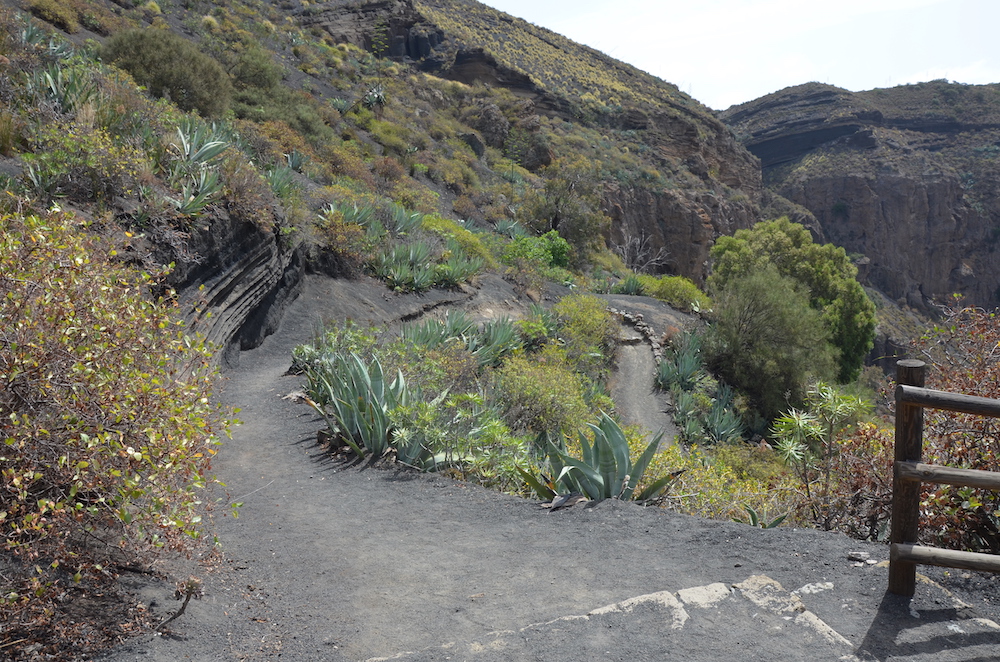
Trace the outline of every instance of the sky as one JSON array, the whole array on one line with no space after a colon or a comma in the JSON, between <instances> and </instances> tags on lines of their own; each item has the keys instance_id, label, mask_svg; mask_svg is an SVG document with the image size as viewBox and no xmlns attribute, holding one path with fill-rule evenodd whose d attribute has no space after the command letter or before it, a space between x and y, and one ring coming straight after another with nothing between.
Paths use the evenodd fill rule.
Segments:
<instances>
[{"instance_id":1,"label":"sky","mask_svg":"<svg viewBox=\"0 0 1000 662\"><path fill-rule=\"evenodd\" d=\"M970 84L1000 83L1000 0L485 0L485 4L590 46L666 80L713 109L721 110L793 85L816 81L856 91L941 79Z\"/></svg>"}]
</instances>

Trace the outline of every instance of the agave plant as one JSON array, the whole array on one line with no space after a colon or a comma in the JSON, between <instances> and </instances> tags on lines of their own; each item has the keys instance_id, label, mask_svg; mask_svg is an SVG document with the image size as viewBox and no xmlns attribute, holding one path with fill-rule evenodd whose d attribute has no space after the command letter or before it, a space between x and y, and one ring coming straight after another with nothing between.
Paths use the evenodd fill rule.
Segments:
<instances>
[{"instance_id":1,"label":"agave plant","mask_svg":"<svg viewBox=\"0 0 1000 662\"><path fill-rule=\"evenodd\" d=\"M308 366L306 370L307 380L306 393L308 403L323 417L331 431L336 434L362 458L369 453L377 457L386 453L389 448L393 429L389 413L397 407L408 406L414 396L400 371L391 382L387 382L380 362L375 357L369 365L356 354L332 354Z\"/></svg>"},{"instance_id":2,"label":"agave plant","mask_svg":"<svg viewBox=\"0 0 1000 662\"><path fill-rule=\"evenodd\" d=\"M463 311L451 310L444 321L429 319L419 323L411 323L404 325L401 334L403 338L411 343L432 349L441 345L451 339L457 339L467 346L467 338L476 333L476 326Z\"/></svg>"},{"instance_id":3,"label":"agave plant","mask_svg":"<svg viewBox=\"0 0 1000 662\"><path fill-rule=\"evenodd\" d=\"M701 337L694 333L685 333L674 347L667 351L657 368L656 384L663 390L670 390L675 386L684 391L691 391L704 373L701 352Z\"/></svg>"},{"instance_id":4,"label":"agave plant","mask_svg":"<svg viewBox=\"0 0 1000 662\"><path fill-rule=\"evenodd\" d=\"M169 179L176 180L184 176L215 166L224 151L231 145L226 131L216 124L207 125L200 121L188 119L180 123L177 129L177 140L170 143L171 161L168 167Z\"/></svg>"},{"instance_id":5,"label":"agave plant","mask_svg":"<svg viewBox=\"0 0 1000 662\"><path fill-rule=\"evenodd\" d=\"M503 356L522 347L521 338L513 321L507 318L487 321L478 333L470 337L466 346L477 360L479 366L489 366L498 364Z\"/></svg>"},{"instance_id":6,"label":"agave plant","mask_svg":"<svg viewBox=\"0 0 1000 662\"><path fill-rule=\"evenodd\" d=\"M294 169L286 166L275 166L267 171L265 177L269 184L274 195L278 198L283 200L289 198L296 188L294 176Z\"/></svg>"},{"instance_id":7,"label":"agave plant","mask_svg":"<svg viewBox=\"0 0 1000 662\"><path fill-rule=\"evenodd\" d=\"M167 198L179 213L190 218L197 218L201 216L207 206L213 202L221 192L222 186L217 171L205 169L193 176L188 183L181 184L181 196L177 198Z\"/></svg>"},{"instance_id":8,"label":"agave plant","mask_svg":"<svg viewBox=\"0 0 1000 662\"><path fill-rule=\"evenodd\" d=\"M742 506L747 514L747 519L745 520L737 517L732 519L738 522L747 524L755 528L768 529L776 528L787 518L788 513L782 514L770 520L763 517L753 508L748 505Z\"/></svg>"},{"instance_id":9,"label":"agave plant","mask_svg":"<svg viewBox=\"0 0 1000 662\"><path fill-rule=\"evenodd\" d=\"M527 236L527 232L522 224L513 220L503 219L496 222L494 226L495 232L511 239Z\"/></svg>"},{"instance_id":10,"label":"agave plant","mask_svg":"<svg viewBox=\"0 0 1000 662\"><path fill-rule=\"evenodd\" d=\"M308 163L309 159L308 156L294 149L291 152L284 154L286 160L287 166L296 172L301 173L303 169Z\"/></svg>"},{"instance_id":11,"label":"agave plant","mask_svg":"<svg viewBox=\"0 0 1000 662\"><path fill-rule=\"evenodd\" d=\"M677 478L677 472L668 474L654 481L638 494L634 493L656 451L663 436L662 431L654 437L636 461L632 460L629 451L628 442L622 429L609 415L602 413L598 425L586 424L593 436L593 443L589 442L585 434L579 432L579 439L582 450L582 459L575 458L546 438L548 461L556 478L553 486L522 470L518 470L528 485L542 498L553 498L556 494L555 487L560 487L567 492L578 492L594 502L610 498L644 501L656 498Z\"/></svg>"},{"instance_id":12,"label":"agave plant","mask_svg":"<svg viewBox=\"0 0 1000 662\"><path fill-rule=\"evenodd\" d=\"M71 68L65 68L57 64L52 64L47 69L35 71L29 78L27 88L30 94L53 103L63 112L70 113L76 111L94 98L98 92L97 87L89 73L81 69Z\"/></svg>"},{"instance_id":13,"label":"agave plant","mask_svg":"<svg viewBox=\"0 0 1000 662\"><path fill-rule=\"evenodd\" d=\"M635 274L631 274L621 281L613 288L613 292L617 294L634 295L640 295L644 294L644 287L640 279Z\"/></svg>"},{"instance_id":14,"label":"agave plant","mask_svg":"<svg viewBox=\"0 0 1000 662\"><path fill-rule=\"evenodd\" d=\"M412 212L400 205L392 203L389 210L390 217L387 225L394 235L398 236L410 233L420 228L423 223L424 215L419 212Z\"/></svg>"},{"instance_id":15,"label":"agave plant","mask_svg":"<svg viewBox=\"0 0 1000 662\"><path fill-rule=\"evenodd\" d=\"M721 385L710 410L705 418L704 425L705 430L711 440L715 443L727 443L740 440L745 431L745 427L733 407L734 394L732 388L727 385Z\"/></svg>"},{"instance_id":16,"label":"agave plant","mask_svg":"<svg viewBox=\"0 0 1000 662\"><path fill-rule=\"evenodd\" d=\"M455 287L467 281L482 270L485 261L478 257L467 257L458 245L449 245L450 256L444 261L435 266L435 285L442 287Z\"/></svg>"}]
</instances>

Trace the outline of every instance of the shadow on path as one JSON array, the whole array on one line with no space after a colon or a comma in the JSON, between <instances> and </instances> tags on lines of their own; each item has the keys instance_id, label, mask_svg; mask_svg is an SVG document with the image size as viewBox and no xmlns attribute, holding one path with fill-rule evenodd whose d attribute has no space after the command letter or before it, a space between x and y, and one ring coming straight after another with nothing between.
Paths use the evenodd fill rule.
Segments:
<instances>
[{"instance_id":1,"label":"shadow on path","mask_svg":"<svg viewBox=\"0 0 1000 662\"><path fill-rule=\"evenodd\" d=\"M875 660L882 662L911 658L968 662L996 662L1000 657L1000 630L995 623L978 617L972 608L960 606L924 608L918 607L919 598L911 599L886 592L883 596L874 619L855 653L862 660ZM901 618L900 614L909 614L909 618Z\"/></svg>"}]
</instances>

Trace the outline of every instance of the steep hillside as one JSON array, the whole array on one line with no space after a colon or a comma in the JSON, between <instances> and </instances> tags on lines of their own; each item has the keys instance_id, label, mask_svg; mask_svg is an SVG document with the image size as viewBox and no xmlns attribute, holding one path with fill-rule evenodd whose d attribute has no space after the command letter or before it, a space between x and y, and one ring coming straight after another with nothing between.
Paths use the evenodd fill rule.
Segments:
<instances>
[{"instance_id":1,"label":"steep hillside","mask_svg":"<svg viewBox=\"0 0 1000 662\"><path fill-rule=\"evenodd\" d=\"M619 245L636 236L648 236L651 249L665 248L672 256L671 270L700 282L704 279L708 250L714 238L756 221L760 192L759 169L755 159L737 144L729 130L704 106L666 82L552 32L470 0L406 1L371 3L324 2L311 4L295 13L304 26L321 28L337 42L348 42L372 50L378 29L385 30L385 51L393 58L412 62L421 70L469 85L502 88L531 103L555 134L575 133L574 126L602 128L588 155L595 160L614 159L619 149L639 158L635 162L604 166L602 208L611 217L610 239ZM488 144L504 147L504 134L484 118L475 126ZM548 140L554 149L542 162L582 150L580 142L555 146L555 140Z\"/></svg>"},{"instance_id":2,"label":"steep hillside","mask_svg":"<svg viewBox=\"0 0 1000 662\"><path fill-rule=\"evenodd\" d=\"M997 305L1000 265L993 254L1000 235L996 220L1000 206L1000 85L971 86L936 81L857 93L815 83L789 88L725 111L722 117L761 161L767 187L808 210L815 218L814 230L825 239L866 257L868 282L898 301L920 309L960 292L977 305Z\"/></svg>"},{"instance_id":3,"label":"steep hillside","mask_svg":"<svg viewBox=\"0 0 1000 662\"><path fill-rule=\"evenodd\" d=\"M193 315L214 342L249 347L259 342L306 269L341 275L357 268L363 251L344 250L343 238L316 214L333 206L388 209L391 205L464 223L478 232L516 225L535 237L556 229L572 246L572 268L578 273L620 271L612 252L625 256L625 267L638 267L658 254L654 269L704 282L713 240L758 221L761 192L759 162L710 111L672 85L555 34L472 1L436 0L331 1L135 3L109 0L75 0L70 3L8 1L7 5L32 12L34 24L55 27L90 55L137 27L146 34L103 54L107 63L122 66L149 90L211 120L224 119L243 161L259 170L254 176L243 167L223 173L217 196L208 196L195 225L153 213L155 229L145 228L129 250L155 262L177 264L170 281L190 309L214 313ZM105 82L95 82L99 92L74 109L43 100L61 122L90 122L87 107L95 107L99 124L113 107L132 113L129 127L98 126L112 139L141 145L154 160L145 188L124 188L106 201L55 183L46 191L26 179L21 154L30 162L59 142L38 140L31 108L6 103L5 173L19 186L98 217L109 211L114 221L133 231L150 219L149 194L162 201L183 192L176 172L164 170L177 135L158 109L115 101ZM27 75L34 96L44 89L45 72L83 71L64 54L52 49L4 61L8 99L24 98L18 87ZM166 41L187 54L186 42L218 64L215 82L184 83L212 88L198 97L175 81L195 69L184 59L156 73L138 54ZM271 183L271 192L260 190L258 176ZM98 80L120 80L109 69ZM180 45L162 36L169 33L183 38Z\"/></svg>"}]
</instances>

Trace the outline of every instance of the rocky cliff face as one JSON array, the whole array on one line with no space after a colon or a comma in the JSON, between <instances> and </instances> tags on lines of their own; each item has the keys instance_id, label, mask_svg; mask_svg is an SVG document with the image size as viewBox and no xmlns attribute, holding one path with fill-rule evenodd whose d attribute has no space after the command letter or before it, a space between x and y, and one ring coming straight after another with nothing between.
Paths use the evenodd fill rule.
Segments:
<instances>
[{"instance_id":1,"label":"rocky cliff face","mask_svg":"<svg viewBox=\"0 0 1000 662\"><path fill-rule=\"evenodd\" d=\"M718 122L705 122L702 118L676 112L653 115L645 127L648 140L666 162L682 164L681 176L665 186L623 186L612 182L606 189L605 210L612 219L611 242L619 245L629 238L648 238L650 247L654 252L662 247L668 254L666 269L703 285L709 273L709 251L717 238L751 226L760 219L762 192L761 170L757 158L739 146L730 129Z\"/></svg>"},{"instance_id":2,"label":"rocky cliff face","mask_svg":"<svg viewBox=\"0 0 1000 662\"><path fill-rule=\"evenodd\" d=\"M897 301L921 309L959 292L978 305L997 305L1000 263L994 254L1000 234L996 220L1000 214L1000 86L969 86L936 82L858 93L818 84L793 87L725 111L722 116L752 152L761 159L765 182L771 190L809 210L816 220L810 225L819 238L843 246L848 252L864 255L868 282Z\"/></svg>"},{"instance_id":3,"label":"rocky cliff face","mask_svg":"<svg viewBox=\"0 0 1000 662\"><path fill-rule=\"evenodd\" d=\"M221 356L230 363L238 358L238 351L256 347L275 330L287 304L297 295L305 267L302 249L292 249L283 243L277 230L268 230L221 208L204 217L188 238L187 249L195 259L179 260L167 283L179 293L179 303L192 330L204 335L209 342L222 350ZM167 260L172 256L163 254L160 259Z\"/></svg>"}]
</instances>

